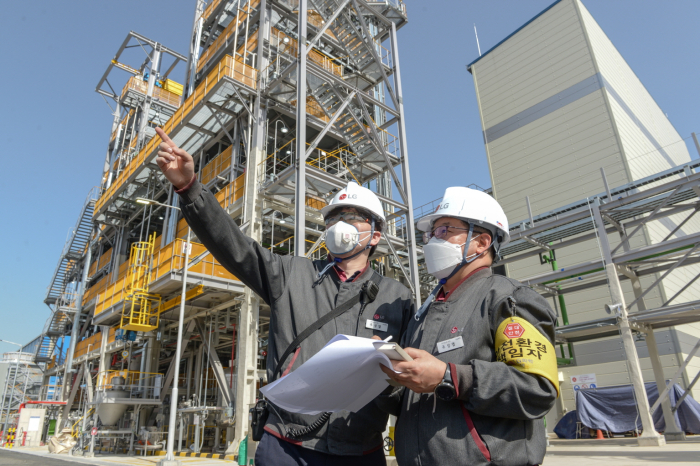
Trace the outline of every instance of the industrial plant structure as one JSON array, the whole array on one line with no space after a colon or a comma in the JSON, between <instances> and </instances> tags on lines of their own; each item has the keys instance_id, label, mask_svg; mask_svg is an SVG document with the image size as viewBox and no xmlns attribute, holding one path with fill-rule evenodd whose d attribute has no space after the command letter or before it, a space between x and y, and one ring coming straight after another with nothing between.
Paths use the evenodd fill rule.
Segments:
<instances>
[{"instance_id":1,"label":"industrial plant structure","mask_svg":"<svg viewBox=\"0 0 700 466\"><path fill-rule=\"evenodd\" d=\"M168 431L177 432L175 450L234 454L248 430L248 410L255 401L260 383L265 383L269 307L212 257L189 229L178 208L178 197L154 162L160 141L153 128L162 127L174 142L194 156L198 177L248 235L275 253L325 258L321 209L336 191L351 181L375 190L383 204L389 224L371 264L376 270L401 280L415 292L420 291L396 31L408 21L404 4L398 0L214 0L207 3L196 1L190 49L185 55L137 32L130 32L113 57L103 57L107 67L95 90L112 105L113 119L100 186L89 193L61 255L44 300L52 312L36 344L35 361L45 364L43 400L50 392L66 404L56 411L57 430L69 428L78 442L76 449L91 454L101 448L142 453L146 450L165 450ZM179 392L172 424L170 398L175 384ZM182 312L182 346L178 354L178 321ZM177 70L187 76L181 85L171 78Z\"/></svg>"}]
</instances>

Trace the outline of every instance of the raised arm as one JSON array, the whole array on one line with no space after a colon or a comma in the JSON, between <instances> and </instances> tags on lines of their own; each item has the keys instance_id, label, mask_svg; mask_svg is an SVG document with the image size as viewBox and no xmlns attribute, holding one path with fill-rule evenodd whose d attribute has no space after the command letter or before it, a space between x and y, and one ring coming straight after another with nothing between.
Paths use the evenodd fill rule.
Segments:
<instances>
[{"instance_id":1,"label":"raised arm","mask_svg":"<svg viewBox=\"0 0 700 466\"><path fill-rule=\"evenodd\" d=\"M269 304L275 301L285 289L287 269L291 263L273 253L242 233L231 217L225 212L211 192L197 181L194 172L194 164L192 156L175 144L161 128L155 128L162 141L156 162L168 180L177 188L182 200L182 211L189 225L202 243L222 265Z\"/></svg>"}]
</instances>

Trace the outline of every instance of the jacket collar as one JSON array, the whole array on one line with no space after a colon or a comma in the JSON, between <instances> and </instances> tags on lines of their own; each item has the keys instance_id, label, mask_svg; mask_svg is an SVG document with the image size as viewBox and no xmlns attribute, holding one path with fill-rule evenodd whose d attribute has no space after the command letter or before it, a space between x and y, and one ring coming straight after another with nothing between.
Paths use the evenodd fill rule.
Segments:
<instances>
[{"instance_id":1,"label":"jacket collar","mask_svg":"<svg viewBox=\"0 0 700 466\"><path fill-rule=\"evenodd\" d=\"M472 286L478 281L485 278L492 276L492 270L490 267L486 267L476 271L470 275L458 285L455 289L451 291L447 297L446 301L452 302L459 300L463 295L467 293Z\"/></svg>"}]
</instances>

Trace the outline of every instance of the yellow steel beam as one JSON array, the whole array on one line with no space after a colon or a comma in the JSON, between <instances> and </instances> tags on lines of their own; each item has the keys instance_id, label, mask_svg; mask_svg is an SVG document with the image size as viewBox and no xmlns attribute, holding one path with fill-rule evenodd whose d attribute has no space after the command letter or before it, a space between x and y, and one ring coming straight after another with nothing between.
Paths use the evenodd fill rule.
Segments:
<instances>
[{"instance_id":1,"label":"yellow steel beam","mask_svg":"<svg viewBox=\"0 0 700 466\"><path fill-rule=\"evenodd\" d=\"M128 72L134 75L139 75L142 73L141 72L129 66L116 61L117 60L111 60L112 64L116 67Z\"/></svg>"},{"instance_id":2,"label":"yellow steel beam","mask_svg":"<svg viewBox=\"0 0 700 466\"><path fill-rule=\"evenodd\" d=\"M163 303L162 303L158 310L158 314L165 312L179 305L181 301L181 295L179 295ZM185 296L186 301L190 300L204 293L204 285L200 284L193 288L188 291Z\"/></svg>"}]
</instances>

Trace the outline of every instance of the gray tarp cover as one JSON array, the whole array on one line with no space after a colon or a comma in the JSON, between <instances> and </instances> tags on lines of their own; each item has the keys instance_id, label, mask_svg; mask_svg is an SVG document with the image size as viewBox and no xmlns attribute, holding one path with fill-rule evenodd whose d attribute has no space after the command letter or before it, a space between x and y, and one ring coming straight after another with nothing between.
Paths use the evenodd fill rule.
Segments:
<instances>
[{"instance_id":1,"label":"gray tarp cover","mask_svg":"<svg viewBox=\"0 0 700 466\"><path fill-rule=\"evenodd\" d=\"M642 428L641 420L639 420L632 385L579 390L576 395L576 408L579 419L586 427L620 433L634 430L636 425L638 429ZM677 423L684 432L700 434L700 404L689 395L684 401L675 414ZM645 387L650 407L657 400L659 394L655 383L646 383ZM657 431L665 431L665 424L662 409L660 406L653 415L654 424ZM672 408L676 406L676 401L683 395L684 390L676 383L669 394Z\"/></svg>"}]
</instances>

